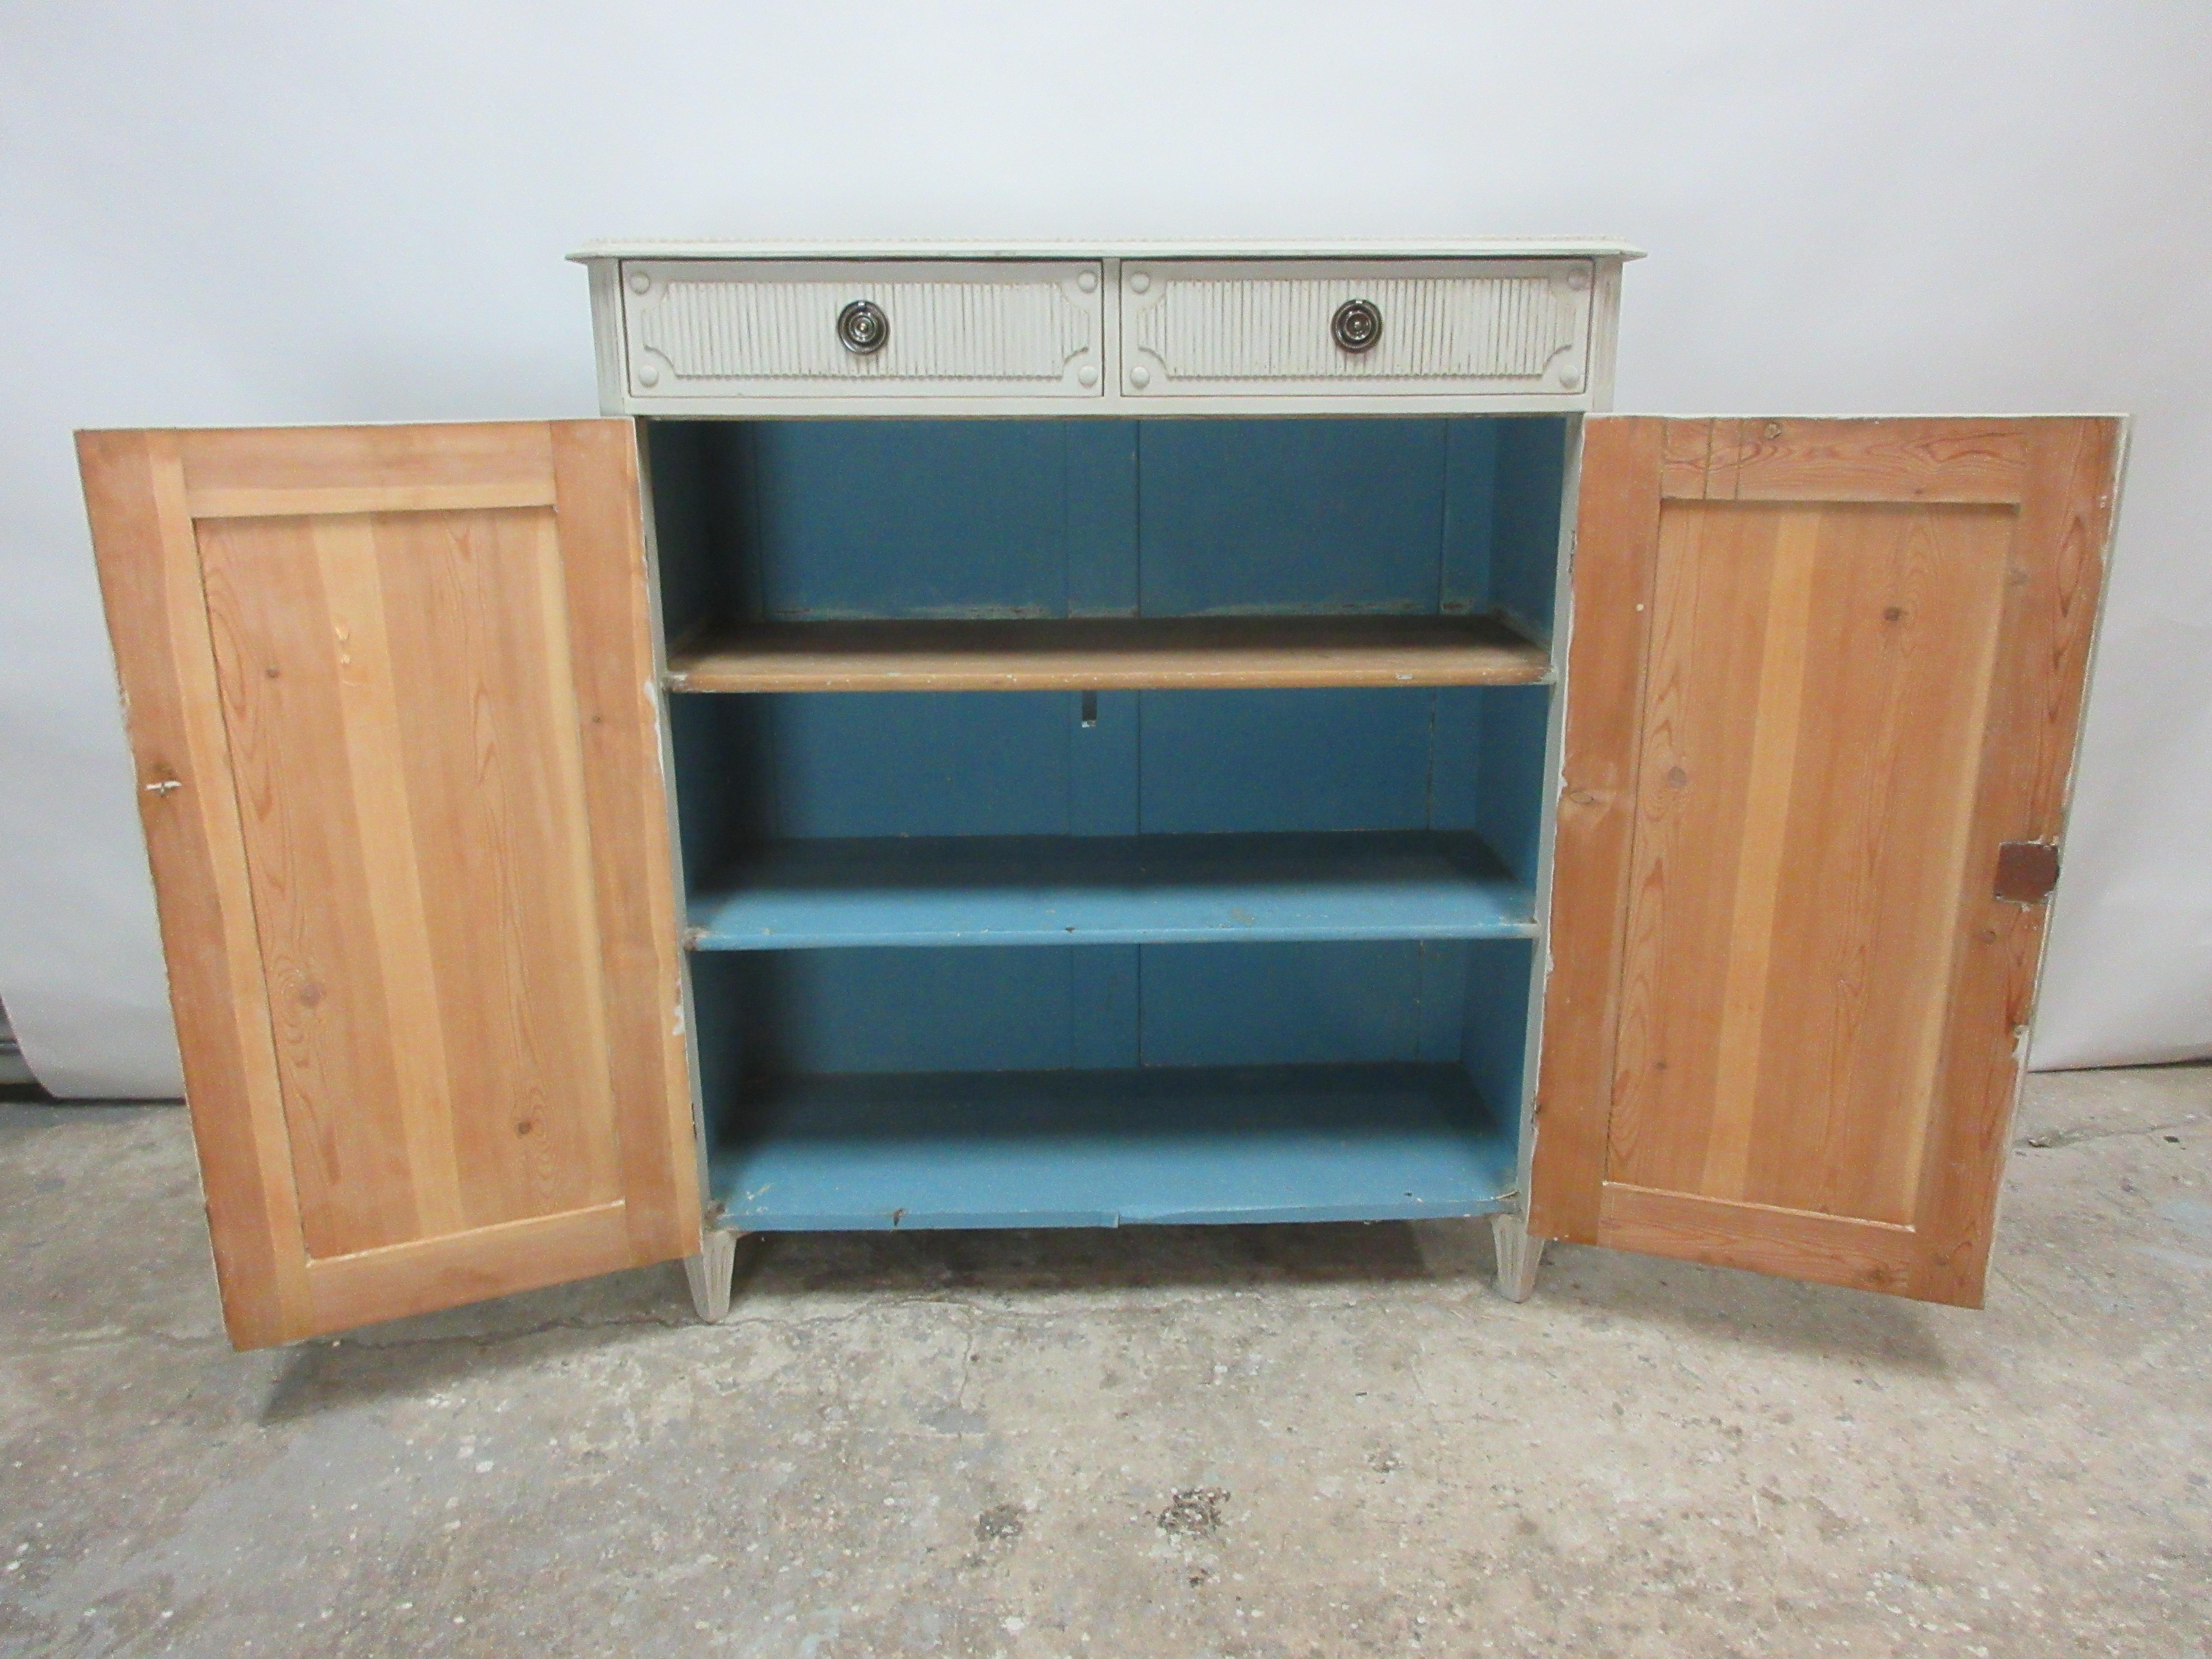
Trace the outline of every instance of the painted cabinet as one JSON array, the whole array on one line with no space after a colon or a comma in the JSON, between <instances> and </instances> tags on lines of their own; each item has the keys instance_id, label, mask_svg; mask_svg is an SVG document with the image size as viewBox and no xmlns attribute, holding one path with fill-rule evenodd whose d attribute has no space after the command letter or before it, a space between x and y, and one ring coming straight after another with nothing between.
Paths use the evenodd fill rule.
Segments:
<instances>
[{"instance_id":1,"label":"painted cabinet","mask_svg":"<svg viewBox=\"0 0 2212 1659\"><path fill-rule=\"evenodd\" d=\"M1581 242L1379 248L802 248L658 244L587 254L606 421L81 436L79 447L134 750L219 1273L234 1341L248 1347L633 1265L684 1257L703 1315L727 1307L731 1240L742 1231L1491 1217L1505 1291L1528 1295L1544 1240L1567 1238L1970 1304L1979 1300L2056 858L2119 459L2112 419L1679 420L1606 416L1622 247Z\"/></svg>"}]
</instances>

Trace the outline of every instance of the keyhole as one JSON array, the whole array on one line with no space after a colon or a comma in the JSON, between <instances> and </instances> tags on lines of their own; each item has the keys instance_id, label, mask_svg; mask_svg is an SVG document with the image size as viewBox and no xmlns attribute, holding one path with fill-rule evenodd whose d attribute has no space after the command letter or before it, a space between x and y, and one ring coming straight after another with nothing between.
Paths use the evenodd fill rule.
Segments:
<instances>
[{"instance_id":1,"label":"keyhole","mask_svg":"<svg viewBox=\"0 0 2212 1659\"><path fill-rule=\"evenodd\" d=\"M1085 691L1081 695L1080 713L1080 724L1085 728L1095 728L1098 721L1098 694L1095 691Z\"/></svg>"}]
</instances>

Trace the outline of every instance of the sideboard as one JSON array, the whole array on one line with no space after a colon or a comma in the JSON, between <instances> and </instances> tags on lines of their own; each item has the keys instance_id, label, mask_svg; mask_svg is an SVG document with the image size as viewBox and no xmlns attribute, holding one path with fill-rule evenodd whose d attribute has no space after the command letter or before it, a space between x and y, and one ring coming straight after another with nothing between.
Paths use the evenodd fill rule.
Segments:
<instances>
[{"instance_id":1,"label":"sideboard","mask_svg":"<svg viewBox=\"0 0 2212 1659\"><path fill-rule=\"evenodd\" d=\"M727 1310L734 1238L747 1231L1490 1218L1502 1291L1528 1297L1545 1240L1574 1240L1972 1306L1981 1298L2066 805L2124 435L2114 417L1666 417L1609 415L1625 245L1565 240L1369 246L602 244L586 248L602 420L80 434L80 459L125 703L229 1335L248 1348L641 1264L684 1259L702 1317Z\"/></svg>"}]
</instances>

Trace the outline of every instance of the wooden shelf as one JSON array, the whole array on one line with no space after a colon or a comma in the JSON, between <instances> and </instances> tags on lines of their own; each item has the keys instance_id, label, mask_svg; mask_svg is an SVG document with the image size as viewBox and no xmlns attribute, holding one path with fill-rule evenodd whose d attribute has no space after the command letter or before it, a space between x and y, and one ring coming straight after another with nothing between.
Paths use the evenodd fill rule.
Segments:
<instances>
[{"instance_id":1,"label":"wooden shelf","mask_svg":"<svg viewBox=\"0 0 2212 1659\"><path fill-rule=\"evenodd\" d=\"M1490 1213L1510 1207L1516 1176L1514 1138L1494 1122L1457 1065L1378 1065L826 1076L765 1084L736 1104L741 1134L712 1152L709 1185L727 1224L749 1231L1400 1219Z\"/></svg>"},{"instance_id":2,"label":"wooden shelf","mask_svg":"<svg viewBox=\"0 0 2212 1659\"><path fill-rule=\"evenodd\" d=\"M968 837L770 842L689 904L693 949L764 950L830 947L1514 938L1534 934L1534 897L1473 835L1371 833L1113 837Z\"/></svg>"},{"instance_id":3,"label":"wooden shelf","mask_svg":"<svg viewBox=\"0 0 2212 1659\"><path fill-rule=\"evenodd\" d=\"M666 683L671 690L724 692L1028 690L1487 685L1540 683L1549 678L1548 652L1495 617L1213 617L988 621L864 621L740 625L683 641L672 652Z\"/></svg>"}]
</instances>

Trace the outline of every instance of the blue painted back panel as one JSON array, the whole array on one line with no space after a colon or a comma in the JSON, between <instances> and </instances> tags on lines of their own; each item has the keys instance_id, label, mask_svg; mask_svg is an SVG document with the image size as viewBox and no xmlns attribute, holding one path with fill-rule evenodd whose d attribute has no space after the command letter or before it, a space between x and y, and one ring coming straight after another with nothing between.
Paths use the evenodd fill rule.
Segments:
<instances>
[{"instance_id":1,"label":"blue painted back panel","mask_svg":"<svg viewBox=\"0 0 2212 1659\"><path fill-rule=\"evenodd\" d=\"M735 851L753 838L739 827L738 802L752 779L726 732L738 699L676 695L668 697L670 742L673 755L678 846L687 892L712 889Z\"/></svg>"},{"instance_id":2,"label":"blue painted back panel","mask_svg":"<svg viewBox=\"0 0 2212 1659\"><path fill-rule=\"evenodd\" d=\"M1061 422L1066 444L1067 535L1066 615L1136 617L1139 611L1138 546L1139 423L1127 421L1072 421Z\"/></svg>"},{"instance_id":3,"label":"blue painted back panel","mask_svg":"<svg viewBox=\"0 0 2212 1659\"><path fill-rule=\"evenodd\" d=\"M1429 827L1441 831L1475 829L1482 805L1481 741L1483 711L1494 688L1448 687L1433 691L1428 807Z\"/></svg>"},{"instance_id":4,"label":"blue painted back panel","mask_svg":"<svg viewBox=\"0 0 2212 1659\"><path fill-rule=\"evenodd\" d=\"M1486 941L1377 942L1001 949L876 948L702 953L691 958L702 1040L702 1085L722 1099L742 1076L1314 1063L1438 1062L1465 1059L1469 951L1492 949Z\"/></svg>"},{"instance_id":5,"label":"blue painted back panel","mask_svg":"<svg viewBox=\"0 0 2212 1659\"><path fill-rule=\"evenodd\" d=\"M1566 423L1556 416L1516 417L928 421L654 422L650 428L657 518L663 522L666 612L679 625L713 611L776 619L1227 613L1479 613L1502 606L1547 629Z\"/></svg>"},{"instance_id":6,"label":"blue painted back panel","mask_svg":"<svg viewBox=\"0 0 2212 1659\"><path fill-rule=\"evenodd\" d=\"M708 885L726 861L758 840L976 835L1103 835L1480 829L1525 881L1533 868L1534 806L1540 788L1546 690L1540 687L1104 693L1096 697L1096 723L1082 724L1083 697L1072 693L676 694L670 699L685 863L694 889Z\"/></svg>"},{"instance_id":7,"label":"blue painted back panel","mask_svg":"<svg viewBox=\"0 0 2212 1659\"><path fill-rule=\"evenodd\" d=\"M1444 516L1446 423L1433 419L1370 419L1146 420L1139 439L1141 586L1143 614L1158 616L1229 612L1434 613L1437 609Z\"/></svg>"},{"instance_id":8,"label":"blue painted back panel","mask_svg":"<svg viewBox=\"0 0 2212 1659\"><path fill-rule=\"evenodd\" d=\"M1060 616L1067 614L1069 422L1046 421L800 422L733 424L744 446L730 520L744 532L742 548L754 615L787 620L864 617Z\"/></svg>"},{"instance_id":9,"label":"blue painted back panel","mask_svg":"<svg viewBox=\"0 0 2212 1659\"><path fill-rule=\"evenodd\" d=\"M1496 609L1534 630L1539 637L1548 637L1553 624L1557 555L1566 458L1567 422L1557 417L1521 416L1496 419L1496 502L1492 542L1489 600L1483 609Z\"/></svg>"},{"instance_id":10,"label":"blue painted back panel","mask_svg":"<svg viewBox=\"0 0 2212 1659\"><path fill-rule=\"evenodd\" d=\"M1141 824L1146 834L1427 828L1434 695L1426 690L1334 690L1152 692L1144 694L1141 730Z\"/></svg>"},{"instance_id":11,"label":"blue painted back panel","mask_svg":"<svg viewBox=\"0 0 2212 1659\"><path fill-rule=\"evenodd\" d=\"M1502 606L1540 628L1549 626L1565 422L1530 419L653 424L650 433L665 617L674 628L715 613L784 617L1316 611L1479 612ZM1074 694L676 696L672 719L685 861L695 884L763 839L1477 828L1523 879L1534 868L1546 691L1534 689L1103 694L1089 728ZM693 962L704 1086L717 1113L741 1097L740 1077L1455 1060L1503 1107L1517 1100L1530 953L1525 943L1394 940L1378 943L800 951L702 955Z\"/></svg>"},{"instance_id":12,"label":"blue painted back panel","mask_svg":"<svg viewBox=\"0 0 2212 1659\"><path fill-rule=\"evenodd\" d=\"M1527 939L1471 941L1465 948L1465 1000L1458 1054L1473 1084L1502 1123L1517 1122L1525 1065L1528 1016L1533 986L1534 944Z\"/></svg>"},{"instance_id":13,"label":"blue painted back panel","mask_svg":"<svg viewBox=\"0 0 2212 1659\"><path fill-rule=\"evenodd\" d=\"M1146 946L1141 953L1142 1056L1146 1066L1349 1063L1450 1060L1458 1057L1465 945L1461 941ZM1442 1020L1424 1007L1425 990L1442 1005Z\"/></svg>"},{"instance_id":14,"label":"blue painted back panel","mask_svg":"<svg viewBox=\"0 0 2212 1659\"><path fill-rule=\"evenodd\" d=\"M1127 836L1140 833L1139 778L1140 730L1146 693L1105 692L1097 694L1091 707L1096 723L1083 725L1084 701L1079 695L1067 697L1069 771L1068 827L1071 834L1080 836Z\"/></svg>"},{"instance_id":15,"label":"blue painted back panel","mask_svg":"<svg viewBox=\"0 0 2212 1659\"><path fill-rule=\"evenodd\" d=\"M644 424L665 638L674 641L693 628L738 611L719 476L721 452L728 439L708 422L653 421Z\"/></svg>"},{"instance_id":16,"label":"blue painted back panel","mask_svg":"<svg viewBox=\"0 0 2212 1659\"><path fill-rule=\"evenodd\" d=\"M1064 834L1069 832L1070 744L1080 728L1075 694L882 693L824 696L790 695L759 699L766 712L755 774L773 802L768 822L781 837Z\"/></svg>"},{"instance_id":17,"label":"blue painted back panel","mask_svg":"<svg viewBox=\"0 0 2212 1659\"><path fill-rule=\"evenodd\" d=\"M732 963L732 995L740 1018L746 1074L784 1076L839 1073L959 1072L1067 1068L1075 1063L1073 1012L1074 947L995 951L955 948L847 949L715 955Z\"/></svg>"},{"instance_id":18,"label":"blue painted back panel","mask_svg":"<svg viewBox=\"0 0 2212 1659\"><path fill-rule=\"evenodd\" d=\"M700 1098L709 1145L727 1134L743 1109L742 1095L747 1073L744 1045L744 1014L741 995L745 970L720 955L687 956L686 967L690 982Z\"/></svg>"},{"instance_id":19,"label":"blue painted back panel","mask_svg":"<svg viewBox=\"0 0 2212 1659\"><path fill-rule=\"evenodd\" d=\"M1440 608L1446 614L1480 614L1490 611L1492 550L1497 503L1498 435L1500 422L1494 418L1456 418L1446 422L1445 469Z\"/></svg>"},{"instance_id":20,"label":"blue painted back panel","mask_svg":"<svg viewBox=\"0 0 2212 1659\"><path fill-rule=\"evenodd\" d=\"M1551 689L1540 685L1486 688L1480 702L1477 798L1472 823L1516 877L1531 886L1535 883L1544 799L1550 784L1544 773Z\"/></svg>"},{"instance_id":21,"label":"blue painted back panel","mask_svg":"<svg viewBox=\"0 0 2212 1659\"><path fill-rule=\"evenodd\" d=\"M1068 949L1071 994L1070 1020L1071 1066L1082 1070L1131 1068L1141 1065L1141 1010L1142 948L1134 945Z\"/></svg>"}]
</instances>

